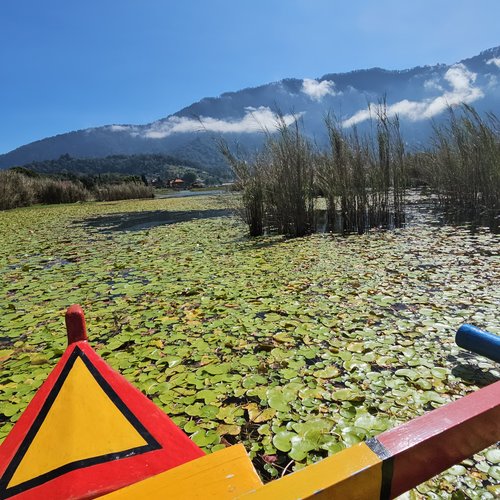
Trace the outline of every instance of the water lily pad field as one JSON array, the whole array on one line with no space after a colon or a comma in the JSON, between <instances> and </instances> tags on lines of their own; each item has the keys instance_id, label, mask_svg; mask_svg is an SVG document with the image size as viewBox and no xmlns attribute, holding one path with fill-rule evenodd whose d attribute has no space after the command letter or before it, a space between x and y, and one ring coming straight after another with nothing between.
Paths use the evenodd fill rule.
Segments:
<instances>
[{"instance_id":1,"label":"water lily pad field","mask_svg":"<svg viewBox=\"0 0 500 500\"><path fill-rule=\"evenodd\" d=\"M500 275L499 236L482 229L473 233L465 227L431 225L428 216L418 217L401 229L348 236L321 234L288 240L277 236L249 239L244 224L224 211L227 197L197 197L33 207L0 212L1 253L0 258L0 441L7 434L66 348L64 313L69 304L80 303L85 310L91 344L102 357L155 402L207 453L241 441L265 481L299 469L500 379L500 368L493 362L455 346L454 332L464 321L500 334ZM496 498L500 493L500 448L493 446L414 489L407 498ZM115 230L109 216L149 212L187 212L199 214L176 223Z\"/></svg>"}]
</instances>

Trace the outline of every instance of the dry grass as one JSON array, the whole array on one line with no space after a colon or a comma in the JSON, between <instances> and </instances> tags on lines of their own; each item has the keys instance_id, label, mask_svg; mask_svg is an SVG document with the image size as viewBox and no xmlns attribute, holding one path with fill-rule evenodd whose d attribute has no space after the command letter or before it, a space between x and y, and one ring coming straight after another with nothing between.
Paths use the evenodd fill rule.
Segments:
<instances>
[{"instance_id":1,"label":"dry grass","mask_svg":"<svg viewBox=\"0 0 500 500\"><path fill-rule=\"evenodd\" d=\"M42 178L43 179L37 179L35 184L36 188L36 198L37 202L47 204L75 203L88 200L90 196L89 191L81 183L67 180L62 180Z\"/></svg>"},{"instance_id":2,"label":"dry grass","mask_svg":"<svg viewBox=\"0 0 500 500\"><path fill-rule=\"evenodd\" d=\"M0 171L0 210L5 210L30 205L34 203L36 198L35 180L20 173L7 170L8 171Z\"/></svg>"},{"instance_id":3,"label":"dry grass","mask_svg":"<svg viewBox=\"0 0 500 500\"><path fill-rule=\"evenodd\" d=\"M0 172L0 211L30 205L37 203L49 204L72 203L86 201L92 199L99 201L110 201L128 199L153 198L154 194L153 188L137 182L131 182L98 186L90 191L79 181L55 179L48 177L33 177L18 171L8 170Z\"/></svg>"},{"instance_id":4,"label":"dry grass","mask_svg":"<svg viewBox=\"0 0 500 500\"><path fill-rule=\"evenodd\" d=\"M131 199L154 198L154 190L151 186L147 186L142 183L134 182L126 182L128 183L115 184L97 187L94 194L97 201L114 201L127 199Z\"/></svg>"}]
</instances>

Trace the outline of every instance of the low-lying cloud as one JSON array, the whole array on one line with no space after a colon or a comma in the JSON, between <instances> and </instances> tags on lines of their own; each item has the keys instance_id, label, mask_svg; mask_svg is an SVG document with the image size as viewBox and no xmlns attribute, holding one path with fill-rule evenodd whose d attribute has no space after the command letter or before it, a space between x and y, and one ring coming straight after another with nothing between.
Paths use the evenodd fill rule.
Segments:
<instances>
[{"instance_id":1,"label":"low-lying cloud","mask_svg":"<svg viewBox=\"0 0 500 500\"><path fill-rule=\"evenodd\" d=\"M439 78L435 77L424 81L424 88L427 90L435 91L434 90L440 91L444 91L443 87L442 86L439 81Z\"/></svg>"},{"instance_id":2,"label":"low-lying cloud","mask_svg":"<svg viewBox=\"0 0 500 500\"><path fill-rule=\"evenodd\" d=\"M495 65L496 67L500 68L500 58L496 57L498 58L492 58L487 61L487 64L491 65Z\"/></svg>"},{"instance_id":3,"label":"low-lying cloud","mask_svg":"<svg viewBox=\"0 0 500 500\"><path fill-rule=\"evenodd\" d=\"M397 114L400 117L415 121L428 119L443 112L449 106L455 106L461 103L471 103L483 97L484 93L480 88L474 85L477 75L466 68L466 66L460 63L449 68L445 74L443 84L447 84L449 90L444 91L442 95L420 101L412 101L405 99L386 107L388 116L393 116ZM368 108L359 111L342 123L345 128L365 121L377 114L377 107L368 106ZM437 89L441 83L434 79L423 84L428 90L431 86Z\"/></svg>"},{"instance_id":4,"label":"low-lying cloud","mask_svg":"<svg viewBox=\"0 0 500 500\"><path fill-rule=\"evenodd\" d=\"M114 132L126 131L130 131L133 127L126 125L111 125L110 124L109 129Z\"/></svg>"},{"instance_id":5,"label":"low-lying cloud","mask_svg":"<svg viewBox=\"0 0 500 500\"><path fill-rule=\"evenodd\" d=\"M226 120L209 117L200 116L199 118L172 116L164 120L156 122L145 128L112 125L109 129L116 132L123 131L129 131L131 135L152 139L162 139L176 133L185 133L205 131L205 132L224 133L253 133L265 131L275 131L279 125L276 114L268 107L261 106L257 108L251 107L245 108L245 113L242 118L231 120ZM294 115L290 114L282 116L284 122L287 126L291 124L300 117L302 113Z\"/></svg>"},{"instance_id":6,"label":"low-lying cloud","mask_svg":"<svg viewBox=\"0 0 500 500\"><path fill-rule=\"evenodd\" d=\"M325 80L319 82L313 79L304 79L302 85L301 91L310 97L311 99L319 101L327 95L335 95L337 94L334 88L335 85L333 81Z\"/></svg>"}]
</instances>

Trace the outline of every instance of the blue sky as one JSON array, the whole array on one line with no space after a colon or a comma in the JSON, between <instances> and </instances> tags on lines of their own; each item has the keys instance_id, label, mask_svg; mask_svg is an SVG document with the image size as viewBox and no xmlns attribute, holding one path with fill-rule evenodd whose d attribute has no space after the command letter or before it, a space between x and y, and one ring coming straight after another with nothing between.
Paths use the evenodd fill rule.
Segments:
<instances>
[{"instance_id":1,"label":"blue sky","mask_svg":"<svg viewBox=\"0 0 500 500\"><path fill-rule=\"evenodd\" d=\"M419 65L455 62L500 44L500 1L493 0L295 0L0 0L0 155L19 146L48 136L84 128L109 124L142 124L164 117L204 97L291 77L316 78L325 74L379 66L388 69L403 69Z\"/></svg>"}]
</instances>

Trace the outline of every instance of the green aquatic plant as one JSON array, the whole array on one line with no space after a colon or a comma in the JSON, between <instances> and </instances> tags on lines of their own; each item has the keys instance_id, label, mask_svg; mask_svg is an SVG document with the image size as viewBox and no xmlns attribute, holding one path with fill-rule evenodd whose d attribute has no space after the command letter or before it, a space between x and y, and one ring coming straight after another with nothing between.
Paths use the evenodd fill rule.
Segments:
<instances>
[{"instance_id":1,"label":"green aquatic plant","mask_svg":"<svg viewBox=\"0 0 500 500\"><path fill-rule=\"evenodd\" d=\"M498 310L499 294L498 237L484 230L472 235L466 228L438 227L421 218L407 228L390 232L372 231L360 236L345 237L319 234L287 240L279 236L247 239L243 224L233 216L198 220L134 231L103 231L83 223L94 217L135 212L182 211L220 209L227 198L189 198L31 207L0 213L0 281L2 285L0 325L0 439L5 436L65 350L64 311L71 303L80 303L86 312L90 341L103 358L161 407L207 452L242 441L265 480L295 470L475 390L500 377L495 363L458 349L453 340L456 328L465 321L499 332ZM498 479L498 453L493 447L419 487L416 492L437 491L446 498L456 490L492 499Z\"/></svg>"}]
</instances>

